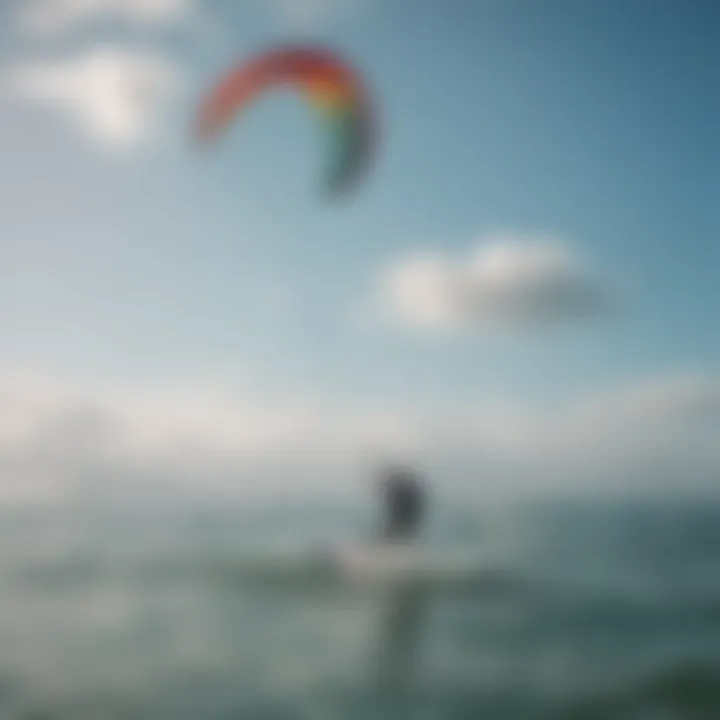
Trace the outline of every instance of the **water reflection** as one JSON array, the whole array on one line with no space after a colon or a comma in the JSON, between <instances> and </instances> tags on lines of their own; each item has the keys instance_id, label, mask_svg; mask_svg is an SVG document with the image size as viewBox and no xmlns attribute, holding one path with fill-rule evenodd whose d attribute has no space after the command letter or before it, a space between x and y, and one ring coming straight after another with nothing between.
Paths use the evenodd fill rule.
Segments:
<instances>
[{"instance_id":1,"label":"water reflection","mask_svg":"<svg viewBox=\"0 0 720 720\"><path fill-rule=\"evenodd\" d=\"M378 686L383 692L394 695L407 693L412 689L421 649L423 625L427 610L427 590L419 585L409 584L391 588L383 599L383 606L378 627L378 637L377 660L375 666Z\"/></svg>"}]
</instances>

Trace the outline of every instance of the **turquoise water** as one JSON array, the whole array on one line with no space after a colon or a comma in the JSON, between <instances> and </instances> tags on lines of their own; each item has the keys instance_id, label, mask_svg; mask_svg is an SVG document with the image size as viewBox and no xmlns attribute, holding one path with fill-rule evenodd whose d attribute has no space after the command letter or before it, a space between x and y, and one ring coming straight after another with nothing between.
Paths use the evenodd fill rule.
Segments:
<instances>
[{"instance_id":1,"label":"turquoise water","mask_svg":"<svg viewBox=\"0 0 720 720\"><path fill-rule=\"evenodd\" d=\"M272 508L180 508L157 510L66 509L2 512L0 520L0 717L14 720L148 718L358 719L407 718L689 719L720 717L720 503L557 503L483 512L442 510L427 533L427 544L452 556L477 557L478 565L503 570L478 582L460 584L346 583L319 573L303 550L325 541L362 535L368 528L369 512L337 504L322 506L311 502Z\"/></svg>"}]
</instances>

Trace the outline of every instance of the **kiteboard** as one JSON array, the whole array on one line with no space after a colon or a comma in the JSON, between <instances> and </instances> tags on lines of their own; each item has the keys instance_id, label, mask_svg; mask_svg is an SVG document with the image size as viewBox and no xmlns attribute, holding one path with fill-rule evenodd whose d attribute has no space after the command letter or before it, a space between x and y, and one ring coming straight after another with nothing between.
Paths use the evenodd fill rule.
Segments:
<instances>
[{"instance_id":1,"label":"kiteboard","mask_svg":"<svg viewBox=\"0 0 720 720\"><path fill-rule=\"evenodd\" d=\"M382 543L350 544L341 545L326 544L303 549L295 547L292 551L261 551L206 559L201 564L205 571L247 586L276 587L286 592L292 590L327 590L387 588L412 588L435 592L452 591L461 589L474 591L501 590L514 586L517 577L506 563L457 550L435 551L418 545Z\"/></svg>"},{"instance_id":2,"label":"kiteboard","mask_svg":"<svg viewBox=\"0 0 720 720\"><path fill-rule=\"evenodd\" d=\"M324 569L326 573L340 580L359 582L379 582L395 584L411 583L434 586L477 583L483 581L495 580L505 573L488 561L458 553L445 553L435 552L410 544L379 544L351 545L319 549L313 556L315 567Z\"/></svg>"}]
</instances>

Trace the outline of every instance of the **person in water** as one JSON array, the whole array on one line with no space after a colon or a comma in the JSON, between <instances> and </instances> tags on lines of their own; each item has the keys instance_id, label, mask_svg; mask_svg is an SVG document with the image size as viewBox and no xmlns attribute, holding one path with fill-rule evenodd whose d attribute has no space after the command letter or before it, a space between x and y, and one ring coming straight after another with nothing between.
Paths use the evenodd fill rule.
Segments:
<instances>
[{"instance_id":1,"label":"person in water","mask_svg":"<svg viewBox=\"0 0 720 720\"><path fill-rule=\"evenodd\" d=\"M418 537L425 512L425 492L419 479L413 471L403 468L393 468L386 472L381 481L381 489L385 510L385 517L381 532L381 538L385 541L412 541Z\"/></svg>"}]
</instances>

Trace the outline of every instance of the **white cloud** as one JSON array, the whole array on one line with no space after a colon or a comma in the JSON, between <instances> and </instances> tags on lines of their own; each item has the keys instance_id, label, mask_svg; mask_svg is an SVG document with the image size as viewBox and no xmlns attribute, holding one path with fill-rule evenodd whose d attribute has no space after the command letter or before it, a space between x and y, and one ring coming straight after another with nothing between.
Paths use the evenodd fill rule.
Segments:
<instances>
[{"instance_id":1,"label":"white cloud","mask_svg":"<svg viewBox=\"0 0 720 720\"><path fill-rule=\"evenodd\" d=\"M445 329L476 326L541 324L563 320L592 317L607 310L607 298L566 244L552 239L529 237L500 237L487 238L466 257L456 257L439 253L418 254L404 258L383 272L380 283L380 302L396 320L417 328L428 329Z\"/></svg>"},{"instance_id":2,"label":"white cloud","mask_svg":"<svg viewBox=\"0 0 720 720\"><path fill-rule=\"evenodd\" d=\"M31 34L44 36L57 34L99 19L107 19L111 21L121 21L156 27L176 22L188 16L195 5L195 0L23 0L20 5L20 22L23 29Z\"/></svg>"},{"instance_id":3,"label":"white cloud","mask_svg":"<svg viewBox=\"0 0 720 720\"><path fill-rule=\"evenodd\" d=\"M173 64L162 55L151 51L132 50L110 47L97 47L76 57L19 63L10 71L10 87L21 97L48 105L79 123L83 130L93 138L112 148L126 148L137 144L148 136L154 128L160 112L179 84L179 73Z\"/></svg>"},{"instance_id":4,"label":"white cloud","mask_svg":"<svg viewBox=\"0 0 720 720\"><path fill-rule=\"evenodd\" d=\"M720 468L720 377L691 375L657 380L580 399L567 404L536 407L517 401L464 410L453 415L413 412L410 408L339 406L310 398L267 401L245 392L241 397L196 390L179 393L118 390L80 392L58 385L7 376L0 384L0 500L54 498L69 493L119 491L140 495L153 490L235 493L269 492L291 489L305 492L322 490L351 491L356 480L378 460L393 459L416 461L431 471L433 481L448 497L461 490L486 499L539 490L714 488Z\"/></svg>"}]
</instances>

